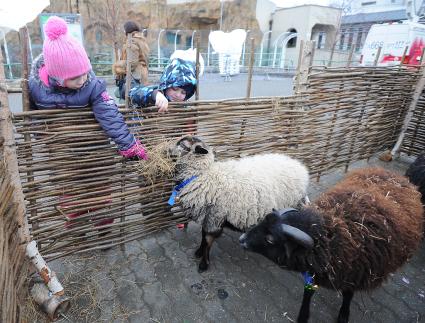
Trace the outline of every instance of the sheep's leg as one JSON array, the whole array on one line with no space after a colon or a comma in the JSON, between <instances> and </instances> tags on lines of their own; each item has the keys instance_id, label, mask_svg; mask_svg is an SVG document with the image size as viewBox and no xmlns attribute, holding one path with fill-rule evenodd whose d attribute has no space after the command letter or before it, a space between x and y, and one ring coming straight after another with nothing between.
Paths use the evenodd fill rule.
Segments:
<instances>
[{"instance_id":1,"label":"sheep's leg","mask_svg":"<svg viewBox=\"0 0 425 323\"><path fill-rule=\"evenodd\" d=\"M198 258L200 258L202 257L204 253L204 249L205 249L207 244L206 237L206 233L203 228L202 231L202 236L201 243L199 247L195 252L195 256Z\"/></svg>"},{"instance_id":2,"label":"sheep's leg","mask_svg":"<svg viewBox=\"0 0 425 323\"><path fill-rule=\"evenodd\" d=\"M343 296L343 302L339 312L338 319L337 323L348 323L349 320L350 308L351 301L353 297L354 293L353 291L344 291L342 292Z\"/></svg>"},{"instance_id":3,"label":"sheep's leg","mask_svg":"<svg viewBox=\"0 0 425 323\"><path fill-rule=\"evenodd\" d=\"M201 247L203 244L203 252L201 260L198 267L198 272L203 272L207 270L210 262L209 257L210 250L215 239L219 237L222 233L222 229L220 229L220 230L213 233L205 233L205 242L204 244L204 238L201 243Z\"/></svg>"},{"instance_id":4,"label":"sheep's leg","mask_svg":"<svg viewBox=\"0 0 425 323\"><path fill-rule=\"evenodd\" d=\"M309 289L305 288L304 291L302 303L299 313L297 321L299 323L307 323L310 315L310 305L311 299L315 291L314 289Z\"/></svg>"}]
</instances>

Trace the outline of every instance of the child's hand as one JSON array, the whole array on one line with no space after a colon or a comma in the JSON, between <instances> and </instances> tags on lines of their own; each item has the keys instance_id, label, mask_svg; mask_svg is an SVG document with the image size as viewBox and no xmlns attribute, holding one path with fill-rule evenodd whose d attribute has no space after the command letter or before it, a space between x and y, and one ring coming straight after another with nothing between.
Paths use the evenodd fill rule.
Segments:
<instances>
[{"instance_id":1,"label":"child's hand","mask_svg":"<svg viewBox=\"0 0 425 323\"><path fill-rule=\"evenodd\" d=\"M168 101L166 97L160 92L159 91L156 95L156 99L155 104L158 108L158 112L161 113L169 112L168 111Z\"/></svg>"},{"instance_id":2,"label":"child's hand","mask_svg":"<svg viewBox=\"0 0 425 323\"><path fill-rule=\"evenodd\" d=\"M122 155L124 157L129 159L133 158L138 157L139 159L148 160L148 156L145 148L141 142L137 139L134 145L128 149L127 150L119 151L120 155Z\"/></svg>"}]
</instances>

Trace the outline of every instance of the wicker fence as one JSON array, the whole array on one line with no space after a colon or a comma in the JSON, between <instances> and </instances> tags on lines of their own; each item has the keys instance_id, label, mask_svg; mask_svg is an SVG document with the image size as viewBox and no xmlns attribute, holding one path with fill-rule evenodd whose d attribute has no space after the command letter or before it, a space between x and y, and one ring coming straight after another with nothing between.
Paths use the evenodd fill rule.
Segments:
<instances>
[{"instance_id":1,"label":"wicker fence","mask_svg":"<svg viewBox=\"0 0 425 323\"><path fill-rule=\"evenodd\" d=\"M20 322L22 317L21 312L22 301L26 298L26 289L22 287L25 283L27 275L27 269L28 261L26 260L24 250L18 232L20 225L18 219L24 217L24 214L17 214L19 210L13 200L13 196L16 190L12 186L8 175L5 170L3 163L0 163L0 264L0 322Z\"/></svg>"},{"instance_id":2,"label":"wicker fence","mask_svg":"<svg viewBox=\"0 0 425 323\"><path fill-rule=\"evenodd\" d=\"M402 152L415 156L421 153L425 153L425 90L421 95L414 111L413 116L409 124L401 149Z\"/></svg>"},{"instance_id":3,"label":"wicker fence","mask_svg":"<svg viewBox=\"0 0 425 323\"><path fill-rule=\"evenodd\" d=\"M377 152L392 147L396 140L419 75L418 69L378 68L312 68L302 94L288 97L196 102L189 103L187 108L173 107L168 115L159 115L154 112L121 109L132 130L149 146L154 146L164 140L180 136L191 129L191 121L197 121L196 133L215 149L219 159L265 152L284 152L303 160L308 166L313 177L340 166L348 166L351 162L369 157ZM183 220L178 214L171 214L166 204L172 185L171 179L159 178L149 183L138 172L139 162L125 161L116 153L116 149L104 135L90 110L50 110L18 113L14 116L20 176L27 205L27 215L32 228L33 238L40 244L43 256L50 259L122 243L138 238ZM106 219L115 219L109 224Z\"/></svg>"}]
</instances>

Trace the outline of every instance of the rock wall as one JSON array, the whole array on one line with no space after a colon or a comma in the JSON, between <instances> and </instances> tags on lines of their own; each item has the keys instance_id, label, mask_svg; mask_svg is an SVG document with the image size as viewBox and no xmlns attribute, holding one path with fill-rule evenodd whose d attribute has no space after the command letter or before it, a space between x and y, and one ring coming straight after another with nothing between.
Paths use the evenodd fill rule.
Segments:
<instances>
[{"instance_id":1,"label":"rock wall","mask_svg":"<svg viewBox=\"0 0 425 323\"><path fill-rule=\"evenodd\" d=\"M209 30L219 30L220 18L222 13L222 31L228 31L238 28L260 32L255 12L256 0L239 0L227 1L223 3L223 11L219 0L211 0L188 2L181 4L167 4L167 0L55 0L51 0L51 4L44 12L51 13L81 13L84 30L84 40L86 49L92 60L108 60L119 51L125 38L123 27L124 22L128 20L134 20L143 28L148 28L147 36L153 54L157 49L157 41L159 29L166 29L170 31L161 35L161 47L170 47L168 52L174 49L174 30L179 30L179 48L181 49L190 44L193 30L197 30L201 37L201 47L207 48ZM42 49L42 40L38 18L28 24L34 56L40 53ZM8 34L8 46L13 62L20 62L19 42L17 33L12 32Z\"/></svg>"}]
</instances>

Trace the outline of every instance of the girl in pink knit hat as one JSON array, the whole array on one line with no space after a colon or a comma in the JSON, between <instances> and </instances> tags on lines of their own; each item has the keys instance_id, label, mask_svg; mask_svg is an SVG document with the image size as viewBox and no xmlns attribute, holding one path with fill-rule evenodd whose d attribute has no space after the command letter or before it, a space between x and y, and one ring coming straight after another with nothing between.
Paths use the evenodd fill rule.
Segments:
<instances>
[{"instance_id":1,"label":"girl in pink knit hat","mask_svg":"<svg viewBox=\"0 0 425 323\"><path fill-rule=\"evenodd\" d=\"M143 159L147 159L146 150L139 140L130 132L114 101L107 92L104 81L96 78L85 50L80 43L69 34L66 22L59 17L51 16L45 26L45 38L42 54L34 60L29 81L31 104L31 109L53 109L62 108L66 109L91 107L95 117L106 134L117 144L120 154L127 158L137 157ZM111 224L114 220L106 220L99 224ZM72 214L67 217L72 218L80 214Z\"/></svg>"},{"instance_id":2,"label":"girl in pink knit hat","mask_svg":"<svg viewBox=\"0 0 425 323\"><path fill-rule=\"evenodd\" d=\"M43 46L43 53L34 60L29 81L32 109L76 108L91 107L97 121L109 137L118 145L120 154L126 158L137 157L147 160L147 156L144 146L130 132L114 101L107 92L105 83L94 75L87 53L80 43L69 34L66 22L59 17L51 16L45 26L45 40Z\"/></svg>"}]
</instances>

